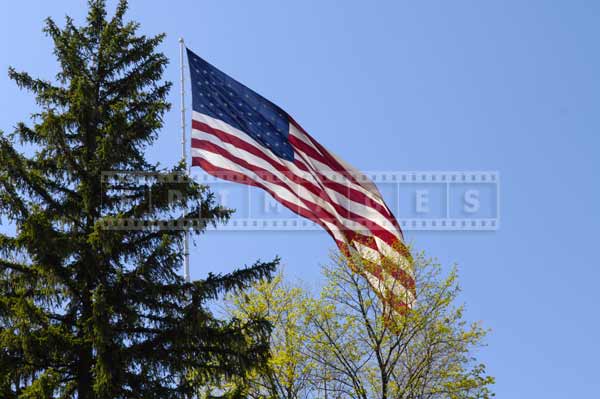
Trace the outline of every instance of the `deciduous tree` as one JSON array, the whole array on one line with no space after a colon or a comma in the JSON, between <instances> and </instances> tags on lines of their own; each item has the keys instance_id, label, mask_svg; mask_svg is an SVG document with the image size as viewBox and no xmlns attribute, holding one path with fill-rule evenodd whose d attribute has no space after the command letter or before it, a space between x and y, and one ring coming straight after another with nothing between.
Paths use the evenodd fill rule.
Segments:
<instances>
[{"instance_id":1,"label":"deciduous tree","mask_svg":"<svg viewBox=\"0 0 600 399\"><path fill-rule=\"evenodd\" d=\"M342 255L336 256L332 264L324 269L327 284L312 309L311 322L314 329L309 347L310 358L325 370L324 376L334 384L333 397L396 399L487 398L493 396L489 388L494 379L486 374L484 365L476 361L474 352L481 344L487 332L477 323L467 323L464 319L464 307L456 304L459 289L456 268L444 277L440 265L420 254L415 258L414 267L417 299L405 314L391 313L389 309L373 291L363 277L352 272L349 263L360 268L363 260L358 256L349 257Z\"/></svg>"},{"instance_id":2,"label":"deciduous tree","mask_svg":"<svg viewBox=\"0 0 600 399\"><path fill-rule=\"evenodd\" d=\"M280 271L272 280L263 280L242 294L229 294L225 312L232 318L242 320L251 320L255 318L264 318L272 324L273 329L270 335L270 359L263 369L253 370L243 378L231 382L239 390L243 390L245 398L271 398L292 399L309 397L314 391L313 383L316 364L308 357L305 345L310 342L309 315L311 300L306 291L285 281Z\"/></svg>"},{"instance_id":3,"label":"deciduous tree","mask_svg":"<svg viewBox=\"0 0 600 399\"><path fill-rule=\"evenodd\" d=\"M414 265L417 299L411 309L402 314L390 310L375 293L366 279L351 270L361 267L362 258L337 254L324 270L325 285L316 297L289 282L282 282L280 276L272 282L263 282L233 300L230 313L242 319L247 319L257 314L262 314L272 321L274 330L271 340L272 359L267 370L247 375L247 383L236 380L236 386L251 397L295 398L414 399L453 399L488 398L493 396L490 388L495 380L486 374L485 366L476 360L476 351L482 344L487 331L477 323L467 323L464 319L464 308L456 303L459 291L457 271L453 269L445 276L442 267L422 254L415 257Z\"/></svg>"}]
</instances>

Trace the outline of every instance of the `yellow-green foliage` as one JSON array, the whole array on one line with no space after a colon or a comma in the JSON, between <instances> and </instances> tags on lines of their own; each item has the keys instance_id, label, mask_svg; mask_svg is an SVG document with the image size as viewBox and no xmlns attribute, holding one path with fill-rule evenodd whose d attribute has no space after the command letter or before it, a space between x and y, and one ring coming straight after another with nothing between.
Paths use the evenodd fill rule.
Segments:
<instances>
[{"instance_id":1,"label":"yellow-green foliage","mask_svg":"<svg viewBox=\"0 0 600 399\"><path fill-rule=\"evenodd\" d=\"M417 299L410 311L403 315L390 313L363 277L352 272L348 265L350 260L340 255L335 255L329 265L323 269L325 284L318 295L312 295L299 285L285 281L282 272L273 281L262 281L241 295L230 297L227 308L231 316L244 320L262 316L272 323L271 348L271 359L266 370L255 371L243 380L232 381L231 386L243 387L244 395L253 398L275 397L280 398L412 398L488 398L494 396L489 387L495 382L485 371L485 366L476 361L474 351L481 346L487 331L478 323L467 323L464 319L464 308L455 303L459 292L457 271L454 267L445 275L441 266L420 253L415 257L414 270L417 287ZM355 265L360 259L352 259Z\"/></svg>"},{"instance_id":2,"label":"yellow-green foliage","mask_svg":"<svg viewBox=\"0 0 600 399\"><path fill-rule=\"evenodd\" d=\"M286 284L283 279L283 274L279 273L272 281L263 280L241 295L230 297L229 310L231 316L244 320L263 317L271 323L273 327L271 335L271 357L268 364L268 369L253 371L249 377L250 390L248 394L258 397L262 395L271 395L275 397L299 397L300 393L306 390L311 371L315 368L315 364L308 356L302 344L309 342L308 331L302 327L308 325L311 302L306 293L299 287Z\"/></svg>"}]
</instances>

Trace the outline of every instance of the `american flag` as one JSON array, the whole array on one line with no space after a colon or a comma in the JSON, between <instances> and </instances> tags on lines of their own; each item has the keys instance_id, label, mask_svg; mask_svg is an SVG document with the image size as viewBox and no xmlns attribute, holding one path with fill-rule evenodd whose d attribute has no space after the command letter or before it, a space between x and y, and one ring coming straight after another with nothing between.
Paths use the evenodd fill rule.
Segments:
<instances>
[{"instance_id":1,"label":"american flag","mask_svg":"<svg viewBox=\"0 0 600 399\"><path fill-rule=\"evenodd\" d=\"M379 295L396 310L406 309L414 299L414 280L412 274L412 259L405 245L401 229L377 188L369 179L322 146L281 108L216 68L188 49L187 53L191 78L193 103L191 148L192 166L199 166L211 175L234 182L255 186L265 190L277 201L294 212L322 226L333 238L343 254L359 254L361 262L351 262L351 267L364 276Z\"/></svg>"}]
</instances>

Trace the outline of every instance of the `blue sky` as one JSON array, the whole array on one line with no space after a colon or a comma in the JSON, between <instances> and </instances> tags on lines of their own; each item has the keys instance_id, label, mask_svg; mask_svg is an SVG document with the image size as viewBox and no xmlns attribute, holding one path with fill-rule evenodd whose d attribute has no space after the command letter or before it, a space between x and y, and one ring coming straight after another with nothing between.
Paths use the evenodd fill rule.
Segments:
<instances>
[{"instance_id":1,"label":"blue sky","mask_svg":"<svg viewBox=\"0 0 600 399\"><path fill-rule=\"evenodd\" d=\"M143 33L167 32L163 50L173 60L164 77L178 81L178 36L183 36L191 49L231 75L280 105L326 146L360 169L397 171L490 170L499 172L501 225L496 232L405 232L409 241L447 265L458 262L468 319L481 321L493 330L480 356L496 379L498 398L539 397L549 398L592 397L600 387L596 369L600 351L598 343L598 237L600 190L598 184L600 137L600 58L598 50L600 3L589 0L547 1L310 1L295 2L206 0L162 2L132 0L129 16L141 22ZM288 272L309 282L319 282L319 265L326 262L333 243L324 232L212 232L198 240L191 257L192 276L198 278L210 271L226 271L257 258L268 259L280 254ZM56 71L50 41L41 32L43 18L51 16L60 21L66 13L81 21L85 12L84 1L23 1L5 3L0 18L0 71L11 65L49 79ZM4 73L0 74L0 129L7 131L35 109L29 93L20 92ZM170 96L174 104L159 140L147 155L165 165L173 165L180 157L177 85Z\"/></svg>"}]
</instances>

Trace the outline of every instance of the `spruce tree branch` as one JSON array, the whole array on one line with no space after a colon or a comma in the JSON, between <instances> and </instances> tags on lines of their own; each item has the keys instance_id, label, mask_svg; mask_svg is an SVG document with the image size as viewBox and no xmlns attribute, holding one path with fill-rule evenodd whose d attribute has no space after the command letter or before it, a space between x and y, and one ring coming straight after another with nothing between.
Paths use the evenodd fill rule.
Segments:
<instances>
[{"instance_id":1,"label":"spruce tree branch","mask_svg":"<svg viewBox=\"0 0 600 399\"><path fill-rule=\"evenodd\" d=\"M3 271L7 269L32 276L36 276L37 274L32 266L30 265L19 263L9 261L4 259L0 259L0 270Z\"/></svg>"}]
</instances>

